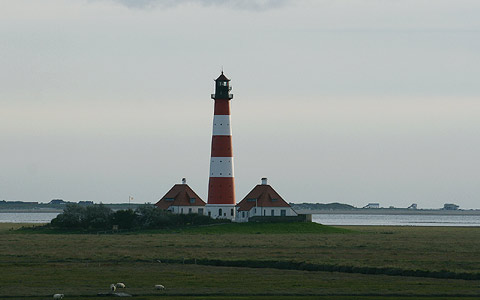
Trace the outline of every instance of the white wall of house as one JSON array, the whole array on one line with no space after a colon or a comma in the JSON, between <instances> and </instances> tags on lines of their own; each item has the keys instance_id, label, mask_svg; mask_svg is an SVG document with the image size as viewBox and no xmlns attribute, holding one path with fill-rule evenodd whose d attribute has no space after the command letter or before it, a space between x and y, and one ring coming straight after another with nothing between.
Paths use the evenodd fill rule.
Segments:
<instances>
[{"instance_id":1,"label":"white wall of house","mask_svg":"<svg viewBox=\"0 0 480 300\"><path fill-rule=\"evenodd\" d=\"M250 217L257 216L297 216L297 213L290 207L254 207L247 211L237 211L235 220L238 222L247 222Z\"/></svg>"},{"instance_id":2,"label":"white wall of house","mask_svg":"<svg viewBox=\"0 0 480 300\"><path fill-rule=\"evenodd\" d=\"M205 207L203 206L174 206L172 205L167 209L173 213L178 214L183 214L196 213L205 214Z\"/></svg>"},{"instance_id":3,"label":"white wall of house","mask_svg":"<svg viewBox=\"0 0 480 300\"><path fill-rule=\"evenodd\" d=\"M236 209L234 205L230 204L207 204L205 207L205 215L207 215L215 219L229 219L233 221L235 221L235 217Z\"/></svg>"}]
</instances>

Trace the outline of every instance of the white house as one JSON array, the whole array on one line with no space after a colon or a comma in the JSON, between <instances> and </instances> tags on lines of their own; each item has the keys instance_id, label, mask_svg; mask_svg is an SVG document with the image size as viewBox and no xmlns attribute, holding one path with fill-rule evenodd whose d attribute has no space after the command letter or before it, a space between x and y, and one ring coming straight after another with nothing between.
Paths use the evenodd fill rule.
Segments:
<instances>
[{"instance_id":1,"label":"white house","mask_svg":"<svg viewBox=\"0 0 480 300\"><path fill-rule=\"evenodd\" d=\"M182 184L175 184L155 205L157 208L170 211L174 213L179 214L197 213L203 215L205 211L205 207L206 203L186 184L185 178L182 179Z\"/></svg>"},{"instance_id":2,"label":"white house","mask_svg":"<svg viewBox=\"0 0 480 300\"><path fill-rule=\"evenodd\" d=\"M267 184L267 178L262 178L262 184L255 186L245 198L236 205L236 215L235 222L247 222L251 216L297 216L297 214L291 207L271 186Z\"/></svg>"}]
</instances>

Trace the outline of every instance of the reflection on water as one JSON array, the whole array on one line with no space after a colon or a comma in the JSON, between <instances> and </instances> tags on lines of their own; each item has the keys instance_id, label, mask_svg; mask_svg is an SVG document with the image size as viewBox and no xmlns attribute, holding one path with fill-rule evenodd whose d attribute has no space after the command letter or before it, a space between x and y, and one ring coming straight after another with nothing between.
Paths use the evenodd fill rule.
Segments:
<instances>
[{"instance_id":1,"label":"reflection on water","mask_svg":"<svg viewBox=\"0 0 480 300\"><path fill-rule=\"evenodd\" d=\"M480 215L421 215L417 214L413 215L390 215L392 214L380 215L352 214L315 214L312 216L313 222L329 225L381 225L404 226L480 226Z\"/></svg>"}]
</instances>

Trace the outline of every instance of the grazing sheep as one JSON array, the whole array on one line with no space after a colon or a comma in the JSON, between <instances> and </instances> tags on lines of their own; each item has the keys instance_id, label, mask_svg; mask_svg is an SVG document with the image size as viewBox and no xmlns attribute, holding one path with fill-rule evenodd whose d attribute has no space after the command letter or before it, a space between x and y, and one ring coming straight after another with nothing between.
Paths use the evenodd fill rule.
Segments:
<instances>
[{"instance_id":1,"label":"grazing sheep","mask_svg":"<svg viewBox=\"0 0 480 300\"><path fill-rule=\"evenodd\" d=\"M58 300L63 299L64 298L64 294L54 294L53 297L53 299Z\"/></svg>"},{"instance_id":2,"label":"grazing sheep","mask_svg":"<svg viewBox=\"0 0 480 300\"><path fill-rule=\"evenodd\" d=\"M116 288L126 288L126 285L123 283L117 283L115 284Z\"/></svg>"},{"instance_id":3,"label":"grazing sheep","mask_svg":"<svg viewBox=\"0 0 480 300\"><path fill-rule=\"evenodd\" d=\"M111 292L115 292L116 291L116 287L115 284L111 284L110 287Z\"/></svg>"},{"instance_id":4,"label":"grazing sheep","mask_svg":"<svg viewBox=\"0 0 480 300\"><path fill-rule=\"evenodd\" d=\"M158 290L165 290L165 287L163 285L159 284L157 285L155 285L155 289Z\"/></svg>"}]
</instances>

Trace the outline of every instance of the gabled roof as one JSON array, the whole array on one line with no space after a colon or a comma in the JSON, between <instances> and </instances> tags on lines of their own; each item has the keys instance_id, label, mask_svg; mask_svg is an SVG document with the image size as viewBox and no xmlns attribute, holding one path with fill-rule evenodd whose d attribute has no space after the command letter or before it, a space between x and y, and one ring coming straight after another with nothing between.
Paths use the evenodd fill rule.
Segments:
<instances>
[{"instance_id":1,"label":"gabled roof","mask_svg":"<svg viewBox=\"0 0 480 300\"><path fill-rule=\"evenodd\" d=\"M171 206L204 206L207 204L186 184L175 184L155 205L161 209L167 209ZM195 199L193 202L192 204L191 199Z\"/></svg>"},{"instance_id":2,"label":"gabled roof","mask_svg":"<svg viewBox=\"0 0 480 300\"><path fill-rule=\"evenodd\" d=\"M239 211L248 211L254 207L292 207L269 185L265 184L261 184L256 186L245 198L236 205Z\"/></svg>"},{"instance_id":3,"label":"gabled roof","mask_svg":"<svg viewBox=\"0 0 480 300\"><path fill-rule=\"evenodd\" d=\"M223 70L221 74L215 81L229 81L231 80L227 78L223 73Z\"/></svg>"}]
</instances>

